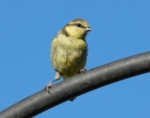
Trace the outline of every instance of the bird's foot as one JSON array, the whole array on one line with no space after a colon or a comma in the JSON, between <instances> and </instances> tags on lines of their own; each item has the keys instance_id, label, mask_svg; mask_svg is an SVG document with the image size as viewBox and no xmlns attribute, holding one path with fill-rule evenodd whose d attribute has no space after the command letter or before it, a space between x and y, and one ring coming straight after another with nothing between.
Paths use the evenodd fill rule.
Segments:
<instances>
[{"instance_id":1,"label":"bird's foot","mask_svg":"<svg viewBox=\"0 0 150 118\"><path fill-rule=\"evenodd\" d=\"M80 73L84 73L86 70L86 68L84 68L80 70Z\"/></svg>"},{"instance_id":2,"label":"bird's foot","mask_svg":"<svg viewBox=\"0 0 150 118\"><path fill-rule=\"evenodd\" d=\"M49 82L51 83L47 83L49 84L45 86L44 90L48 92L50 95L50 88L52 88L52 82Z\"/></svg>"}]
</instances>

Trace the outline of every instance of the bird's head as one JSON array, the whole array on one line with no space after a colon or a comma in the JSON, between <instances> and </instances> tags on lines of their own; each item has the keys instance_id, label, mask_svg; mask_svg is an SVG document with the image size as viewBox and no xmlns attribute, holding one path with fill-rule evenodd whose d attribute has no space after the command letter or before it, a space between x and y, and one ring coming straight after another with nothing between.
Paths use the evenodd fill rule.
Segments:
<instances>
[{"instance_id":1,"label":"bird's head","mask_svg":"<svg viewBox=\"0 0 150 118\"><path fill-rule=\"evenodd\" d=\"M86 21L83 19L77 18L79 19L76 19L70 22L63 28L63 32L68 36L74 37L77 38L83 38L84 39L87 33L92 30L87 22L88 21Z\"/></svg>"}]
</instances>

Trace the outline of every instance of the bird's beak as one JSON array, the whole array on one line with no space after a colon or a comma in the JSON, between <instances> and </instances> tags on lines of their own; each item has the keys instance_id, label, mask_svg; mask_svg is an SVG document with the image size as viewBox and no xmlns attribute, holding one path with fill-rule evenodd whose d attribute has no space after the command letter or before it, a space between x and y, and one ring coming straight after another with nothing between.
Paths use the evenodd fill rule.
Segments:
<instances>
[{"instance_id":1,"label":"bird's beak","mask_svg":"<svg viewBox=\"0 0 150 118\"><path fill-rule=\"evenodd\" d=\"M92 28L88 27L84 29L87 31L87 32L92 30Z\"/></svg>"}]
</instances>

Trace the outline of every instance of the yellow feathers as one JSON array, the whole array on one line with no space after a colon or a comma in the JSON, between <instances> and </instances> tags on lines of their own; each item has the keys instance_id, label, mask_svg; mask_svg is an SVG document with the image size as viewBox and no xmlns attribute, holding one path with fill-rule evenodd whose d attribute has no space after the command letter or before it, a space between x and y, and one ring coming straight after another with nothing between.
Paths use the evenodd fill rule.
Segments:
<instances>
[{"instance_id":1,"label":"yellow feathers","mask_svg":"<svg viewBox=\"0 0 150 118\"><path fill-rule=\"evenodd\" d=\"M89 26L89 25L86 20L80 19L75 19L67 24L57 35L52 42L52 46L51 53L52 64L55 70L56 70L56 74L55 79L46 86L47 88L47 90L51 87L53 82L59 79L60 79L61 76L65 79L69 78L81 72L79 71L82 70L85 68L87 58L88 48L87 44L85 39L88 32L88 31L92 30Z\"/></svg>"}]
</instances>

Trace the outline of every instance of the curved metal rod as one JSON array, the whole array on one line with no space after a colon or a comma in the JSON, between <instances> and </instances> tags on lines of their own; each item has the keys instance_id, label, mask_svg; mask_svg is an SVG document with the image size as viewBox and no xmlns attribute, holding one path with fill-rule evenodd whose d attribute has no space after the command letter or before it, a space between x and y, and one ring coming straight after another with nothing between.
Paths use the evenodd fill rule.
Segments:
<instances>
[{"instance_id":1,"label":"curved metal rod","mask_svg":"<svg viewBox=\"0 0 150 118\"><path fill-rule=\"evenodd\" d=\"M133 56L126 58L110 63L98 67L85 72L84 74L79 74L69 79L63 81L55 85L51 88L51 93L45 92L47 91L42 90L26 98L6 109L0 112L0 118L28 118L36 115L44 111L73 98L74 98L85 93L101 87L121 80L126 79L130 77L145 73L150 71L150 52L145 52L147 53L144 53Z\"/></svg>"}]
</instances>

